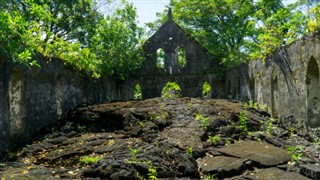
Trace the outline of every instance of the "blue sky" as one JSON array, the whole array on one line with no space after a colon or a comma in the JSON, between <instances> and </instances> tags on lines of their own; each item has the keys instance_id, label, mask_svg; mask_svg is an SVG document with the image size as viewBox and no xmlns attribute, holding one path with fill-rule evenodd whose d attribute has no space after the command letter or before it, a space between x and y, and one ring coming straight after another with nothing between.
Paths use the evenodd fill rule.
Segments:
<instances>
[{"instance_id":1,"label":"blue sky","mask_svg":"<svg viewBox=\"0 0 320 180\"><path fill-rule=\"evenodd\" d=\"M141 25L144 25L145 23L152 22L155 20L156 20L156 12L162 12L165 8L165 6L169 4L170 0L128 0L129 2L135 4L133 5L137 8L138 18L139 16L139 21Z\"/></svg>"},{"instance_id":2,"label":"blue sky","mask_svg":"<svg viewBox=\"0 0 320 180\"><path fill-rule=\"evenodd\" d=\"M155 20L156 20L156 12L162 12L165 8L165 6L169 4L170 0L128 0L129 2L134 4L134 5L137 9L137 11L139 18L140 25L143 26L145 23L152 22ZM297 0L283 0L284 5L285 4L293 3Z\"/></svg>"}]
</instances>

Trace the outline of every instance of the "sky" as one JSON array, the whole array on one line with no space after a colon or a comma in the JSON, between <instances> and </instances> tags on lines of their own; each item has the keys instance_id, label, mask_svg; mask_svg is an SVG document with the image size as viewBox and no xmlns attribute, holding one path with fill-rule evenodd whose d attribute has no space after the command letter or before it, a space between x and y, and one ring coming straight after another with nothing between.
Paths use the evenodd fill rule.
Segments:
<instances>
[{"instance_id":1,"label":"sky","mask_svg":"<svg viewBox=\"0 0 320 180\"><path fill-rule=\"evenodd\" d=\"M156 17L156 13L158 12L162 12L165 8L166 5L169 5L170 0L128 0L128 2L133 3L137 10L140 25L142 25L142 26L146 23L155 21L157 19Z\"/></svg>"},{"instance_id":2,"label":"sky","mask_svg":"<svg viewBox=\"0 0 320 180\"><path fill-rule=\"evenodd\" d=\"M156 20L156 13L159 12L163 12L163 9L164 11L166 5L169 5L170 0L128 0L129 2L134 4L134 5L137 9L138 16L140 25L143 26L144 26L145 23L152 22ZM294 3L296 0L283 0L283 2L285 5L290 3Z\"/></svg>"}]
</instances>

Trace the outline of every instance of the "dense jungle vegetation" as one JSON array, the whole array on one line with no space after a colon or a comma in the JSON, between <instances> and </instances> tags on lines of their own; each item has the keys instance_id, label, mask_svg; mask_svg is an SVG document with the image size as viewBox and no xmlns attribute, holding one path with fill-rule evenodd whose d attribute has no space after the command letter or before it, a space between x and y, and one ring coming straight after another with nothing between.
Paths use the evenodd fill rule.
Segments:
<instances>
[{"instance_id":1,"label":"dense jungle vegetation","mask_svg":"<svg viewBox=\"0 0 320 180\"><path fill-rule=\"evenodd\" d=\"M150 36L166 19L166 10L158 15L157 21L147 24L147 28L139 27L136 10L132 4L124 0L19 0L0 1L0 55L4 57L11 57L14 62L30 66L39 66L36 60L32 58L35 53L40 53L49 58L60 58L79 69L87 72L94 77L99 77L104 74L118 78L124 79L138 68L142 61L141 55L141 45L148 35ZM227 68L255 59L264 57L280 46L285 46L298 39L310 32L315 32L319 30L320 20L320 0L300 0L285 7L282 0L171 0L170 6L173 10L174 20L194 37Z\"/></svg>"}]
</instances>

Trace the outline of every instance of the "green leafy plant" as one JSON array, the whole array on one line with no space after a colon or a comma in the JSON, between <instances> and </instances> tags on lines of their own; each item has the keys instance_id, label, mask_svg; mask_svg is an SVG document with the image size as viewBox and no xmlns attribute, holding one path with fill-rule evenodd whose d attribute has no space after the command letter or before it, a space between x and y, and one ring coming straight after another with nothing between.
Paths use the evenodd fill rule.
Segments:
<instances>
[{"instance_id":1,"label":"green leafy plant","mask_svg":"<svg viewBox=\"0 0 320 180\"><path fill-rule=\"evenodd\" d=\"M134 99L142 99L142 95L141 86L138 84L137 84L134 89Z\"/></svg>"},{"instance_id":2,"label":"green leafy plant","mask_svg":"<svg viewBox=\"0 0 320 180\"><path fill-rule=\"evenodd\" d=\"M249 108L258 109L259 107L258 103L252 100L250 100L243 105L247 108Z\"/></svg>"},{"instance_id":3,"label":"green leafy plant","mask_svg":"<svg viewBox=\"0 0 320 180\"><path fill-rule=\"evenodd\" d=\"M231 143L232 138L231 140L231 138L227 138L226 140L226 144L230 145Z\"/></svg>"},{"instance_id":4,"label":"green leafy plant","mask_svg":"<svg viewBox=\"0 0 320 180\"><path fill-rule=\"evenodd\" d=\"M138 155L140 151L139 149L136 149L129 147L130 152L132 156L132 160L135 161L137 160L136 155L137 157L137 153Z\"/></svg>"},{"instance_id":5,"label":"green leafy plant","mask_svg":"<svg viewBox=\"0 0 320 180\"><path fill-rule=\"evenodd\" d=\"M299 145L297 146L287 146L287 150L290 155L291 153L291 159L294 163L298 163L301 159L302 155L303 146Z\"/></svg>"},{"instance_id":6,"label":"green leafy plant","mask_svg":"<svg viewBox=\"0 0 320 180\"><path fill-rule=\"evenodd\" d=\"M205 180L215 180L214 175L209 175L211 174L207 175L204 179Z\"/></svg>"},{"instance_id":7,"label":"green leafy plant","mask_svg":"<svg viewBox=\"0 0 320 180\"><path fill-rule=\"evenodd\" d=\"M246 112L240 112L239 117L238 115L239 121L239 128L245 132L247 135L248 133L248 124L247 126L248 120L248 113Z\"/></svg>"},{"instance_id":8,"label":"green leafy plant","mask_svg":"<svg viewBox=\"0 0 320 180\"><path fill-rule=\"evenodd\" d=\"M264 105L259 106L259 109L263 110L267 112L269 111L269 108L267 104L262 104Z\"/></svg>"},{"instance_id":9,"label":"green leafy plant","mask_svg":"<svg viewBox=\"0 0 320 180\"><path fill-rule=\"evenodd\" d=\"M81 156L80 159L80 163L83 164L89 164L87 165L93 164L97 162L101 159L103 158L99 157L95 157L85 156Z\"/></svg>"},{"instance_id":10,"label":"green leafy plant","mask_svg":"<svg viewBox=\"0 0 320 180\"><path fill-rule=\"evenodd\" d=\"M202 89L202 95L205 97L209 96L211 92L211 88L210 84L206 81L203 85L202 87L203 91Z\"/></svg>"},{"instance_id":11,"label":"green leafy plant","mask_svg":"<svg viewBox=\"0 0 320 180\"><path fill-rule=\"evenodd\" d=\"M295 129L294 128L290 128L288 129L289 131L289 137L292 138L293 137L295 133Z\"/></svg>"},{"instance_id":12,"label":"green leafy plant","mask_svg":"<svg viewBox=\"0 0 320 180\"><path fill-rule=\"evenodd\" d=\"M214 136L209 136L209 139L212 145L217 145L218 142L222 140L221 139L220 135L216 135Z\"/></svg>"},{"instance_id":13,"label":"green leafy plant","mask_svg":"<svg viewBox=\"0 0 320 180\"><path fill-rule=\"evenodd\" d=\"M190 146L186 151L187 154L191 156L192 156L193 150L192 146L191 148Z\"/></svg>"},{"instance_id":14,"label":"green leafy plant","mask_svg":"<svg viewBox=\"0 0 320 180\"><path fill-rule=\"evenodd\" d=\"M148 179L151 180L157 180L157 174L158 176L157 172L156 167L152 166L149 166L148 169Z\"/></svg>"},{"instance_id":15,"label":"green leafy plant","mask_svg":"<svg viewBox=\"0 0 320 180\"><path fill-rule=\"evenodd\" d=\"M181 90L179 85L174 82L168 82L164 87L162 91L162 97L169 98L177 98L181 97L181 93L180 95Z\"/></svg>"},{"instance_id":16,"label":"green leafy plant","mask_svg":"<svg viewBox=\"0 0 320 180\"><path fill-rule=\"evenodd\" d=\"M195 119L200 121L201 125L204 130L207 130L207 128L210 124L209 119L208 117L204 117L200 114L197 114L195 118Z\"/></svg>"},{"instance_id":17,"label":"green leafy plant","mask_svg":"<svg viewBox=\"0 0 320 180\"><path fill-rule=\"evenodd\" d=\"M87 129L87 128L84 124L83 126L79 124L77 126L77 130L82 133L85 133Z\"/></svg>"},{"instance_id":18,"label":"green leafy plant","mask_svg":"<svg viewBox=\"0 0 320 180\"><path fill-rule=\"evenodd\" d=\"M273 128L273 124L274 120L273 118L268 118L267 123L267 127L266 128L267 134L271 134Z\"/></svg>"},{"instance_id":19,"label":"green leafy plant","mask_svg":"<svg viewBox=\"0 0 320 180\"><path fill-rule=\"evenodd\" d=\"M139 121L139 125L142 129L144 127L144 123L141 121L140 123Z\"/></svg>"}]
</instances>

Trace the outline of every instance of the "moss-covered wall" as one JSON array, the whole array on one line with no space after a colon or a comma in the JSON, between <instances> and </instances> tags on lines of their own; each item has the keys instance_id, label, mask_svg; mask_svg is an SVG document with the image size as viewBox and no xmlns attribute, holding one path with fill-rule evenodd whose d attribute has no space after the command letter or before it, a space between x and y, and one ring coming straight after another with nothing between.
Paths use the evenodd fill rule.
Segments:
<instances>
[{"instance_id":1,"label":"moss-covered wall","mask_svg":"<svg viewBox=\"0 0 320 180\"><path fill-rule=\"evenodd\" d=\"M291 44L290 46L279 49L263 61L259 60L253 61L246 65L233 69L226 73L225 91L231 98L246 101L250 99L256 100L260 104L267 104L272 115L279 118L287 125L306 129L310 127L320 127L320 111L319 106L320 102L319 75L320 53L320 34L311 34Z\"/></svg>"},{"instance_id":2,"label":"moss-covered wall","mask_svg":"<svg viewBox=\"0 0 320 180\"><path fill-rule=\"evenodd\" d=\"M42 128L46 126L54 124L59 119L67 118L68 113L82 103L100 103L115 100L127 100L133 98L133 90L134 86L131 80L123 81L119 81L109 78L94 79L87 75L80 73L65 65L58 59L53 59L48 63L44 58L39 56L37 59L41 66L41 68L34 67L30 69L26 67L14 64L10 61L2 59L0 66L0 152L19 145L23 141L30 139L31 136Z\"/></svg>"}]
</instances>

